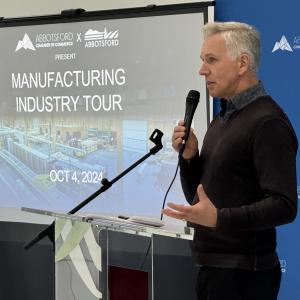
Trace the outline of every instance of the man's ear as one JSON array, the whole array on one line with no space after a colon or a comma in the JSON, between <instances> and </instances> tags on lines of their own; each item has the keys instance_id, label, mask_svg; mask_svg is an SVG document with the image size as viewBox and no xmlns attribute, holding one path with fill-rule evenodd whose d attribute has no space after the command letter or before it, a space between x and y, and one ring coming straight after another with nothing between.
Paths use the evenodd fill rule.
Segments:
<instances>
[{"instance_id":1,"label":"man's ear","mask_svg":"<svg viewBox=\"0 0 300 300\"><path fill-rule=\"evenodd\" d=\"M246 72L250 70L250 57L248 53L243 53L240 55L239 62L239 73L240 75L244 75Z\"/></svg>"}]
</instances>

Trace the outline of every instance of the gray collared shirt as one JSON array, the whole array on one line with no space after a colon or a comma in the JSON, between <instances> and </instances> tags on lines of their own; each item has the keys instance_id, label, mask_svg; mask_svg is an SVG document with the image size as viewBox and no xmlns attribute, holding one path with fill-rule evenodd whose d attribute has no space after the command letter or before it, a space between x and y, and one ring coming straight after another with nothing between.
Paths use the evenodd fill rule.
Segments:
<instances>
[{"instance_id":1,"label":"gray collared shirt","mask_svg":"<svg viewBox=\"0 0 300 300\"><path fill-rule=\"evenodd\" d=\"M263 84L260 80L259 83L253 86L234 96L228 101L224 99L221 99L221 110L222 108L220 115L223 122L226 123L234 112L240 110L252 102L259 97L266 95L266 92L264 88Z\"/></svg>"}]
</instances>

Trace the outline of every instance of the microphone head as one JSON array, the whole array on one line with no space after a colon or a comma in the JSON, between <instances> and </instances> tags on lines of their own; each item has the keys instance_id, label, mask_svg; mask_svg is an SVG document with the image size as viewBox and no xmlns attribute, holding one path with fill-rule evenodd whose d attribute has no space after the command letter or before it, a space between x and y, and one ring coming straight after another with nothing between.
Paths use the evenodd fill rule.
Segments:
<instances>
[{"instance_id":1,"label":"microphone head","mask_svg":"<svg viewBox=\"0 0 300 300\"><path fill-rule=\"evenodd\" d=\"M187 96L186 101L186 107L184 120L184 124L186 129L185 136L183 137L183 141L179 148L179 158L182 157L183 152L185 148L185 142L187 141L189 134L193 117L196 109L199 102L200 97L200 93L198 91L194 90L190 90Z\"/></svg>"},{"instance_id":2,"label":"microphone head","mask_svg":"<svg viewBox=\"0 0 300 300\"><path fill-rule=\"evenodd\" d=\"M190 90L187 96L187 99L193 99L191 100L199 102L200 96L200 92L195 90Z\"/></svg>"}]
</instances>

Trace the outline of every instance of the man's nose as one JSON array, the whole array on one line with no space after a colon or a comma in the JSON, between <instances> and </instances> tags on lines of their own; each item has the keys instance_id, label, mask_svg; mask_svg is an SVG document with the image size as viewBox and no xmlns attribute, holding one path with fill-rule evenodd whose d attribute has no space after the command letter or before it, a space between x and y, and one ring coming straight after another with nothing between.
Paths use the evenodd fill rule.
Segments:
<instances>
[{"instance_id":1,"label":"man's nose","mask_svg":"<svg viewBox=\"0 0 300 300\"><path fill-rule=\"evenodd\" d=\"M206 65L204 64L206 63L202 63L202 64L199 70L199 75L203 76L207 75L209 71Z\"/></svg>"}]
</instances>

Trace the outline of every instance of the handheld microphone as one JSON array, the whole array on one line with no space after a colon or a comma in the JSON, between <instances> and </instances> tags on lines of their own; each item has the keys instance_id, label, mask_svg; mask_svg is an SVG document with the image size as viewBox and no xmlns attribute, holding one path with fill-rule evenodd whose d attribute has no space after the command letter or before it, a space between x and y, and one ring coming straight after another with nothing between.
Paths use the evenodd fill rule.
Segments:
<instances>
[{"instance_id":1,"label":"handheld microphone","mask_svg":"<svg viewBox=\"0 0 300 300\"><path fill-rule=\"evenodd\" d=\"M186 129L185 136L183 137L183 141L181 145L179 147L179 158L181 158L185 148L186 143L188 139L192 121L195 111L199 102L200 94L199 92L194 90L190 90L187 96L186 101L186 107L184 121L184 125Z\"/></svg>"}]
</instances>

